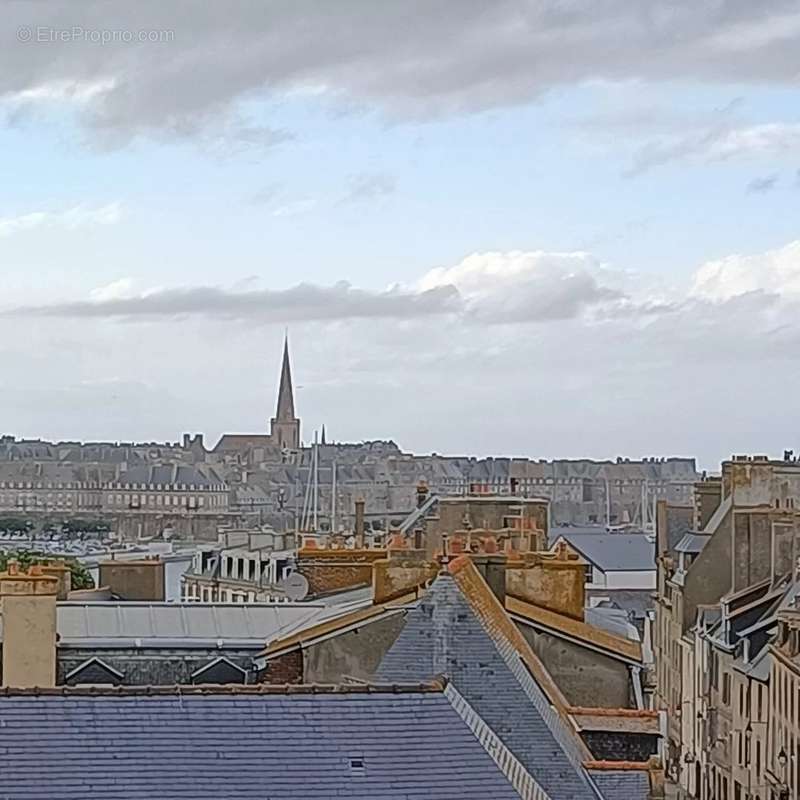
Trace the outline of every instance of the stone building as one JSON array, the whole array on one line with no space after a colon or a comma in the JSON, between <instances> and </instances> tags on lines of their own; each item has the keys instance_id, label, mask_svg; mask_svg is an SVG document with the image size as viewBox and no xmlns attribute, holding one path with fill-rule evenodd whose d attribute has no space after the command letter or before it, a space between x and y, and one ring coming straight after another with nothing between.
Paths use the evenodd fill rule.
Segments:
<instances>
[{"instance_id":1,"label":"stone building","mask_svg":"<svg viewBox=\"0 0 800 800\"><path fill-rule=\"evenodd\" d=\"M254 660L268 642L299 626L315 621L327 609L321 604L220 604L198 603L183 604L133 601L117 602L58 600L58 577L38 565L23 573L12 561L7 572L0 574L0 608L2 624L2 686L24 687L52 687L58 685L112 685L147 686L222 683L250 683L255 679Z\"/></svg>"},{"instance_id":2,"label":"stone building","mask_svg":"<svg viewBox=\"0 0 800 800\"><path fill-rule=\"evenodd\" d=\"M583 568L567 555L533 554L514 560L493 552L457 556L445 569L425 560L422 552L394 550L387 559L372 562L374 602L277 639L256 659L268 682L387 681L402 682L431 672L445 676L530 772L552 800L582 797L635 800L662 795L653 759L661 745L656 713L637 706L626 659L641 667L641 652L636 642L583 622ZM557 654L569 646L571 655L560 664ZM617 691L620 677L624 686L621 698Z\"/></svg>"},{"instance_id":3,"label":"stone building","mask_svg":"<svg viewBox=\"0 0 800 800\"><path fill-rule=\"evenodd\" d=\"M697 483L692 508L659 506L657 530L658 582L654 636L656 706L667 715L669 771L688 797L710 800L772 800L783 795L779 753L794 744L784 733L795 725L789 693L788 729L775 719L772 709L776 691L769 673L776 660L768 647L777 628L776 615L785 617L796 593L795 565L800 554L800 465L788 455L783 461L760 457L736 457L722 464L721 476Z\"/></svg>"},{"instance_id":4,"label":"stone building","mask_svg":"<svg viewBox=\"0 0 800 800\"><path fill-rule=\"evenodd\" d=\"M799 591L790 603L777 614L778 631L771 648L768 712L769 743L765 758L765 775L770 789L778 800L790 800L800 795L800 593Z\"/></svg>"},{"instance_id":5,"label":"stone building","mask_svg":"<svg viewBox=\"0 0 800 800\"><path fill-rule=\"evenodd\" d=\"M231 465L255 466L262 463L281 463L301 447L301 435L300 421L295 412L294 395L287 336L284 343L275 416L270 419L269 433L247 434L224 434L213 449L209 453L205 453L202 438L198 439L184 435L184 445L192 450L194 457L204 457L208 460Z\"/></svg>"},{"instance_id":6,"label":"stone building","mask_svg":"<svg viewBox=\"0 0 800 800\"><path fill-rule=\"evenodd\" d=\"M230 602L234 603L279 602L286 600L283 581L295 570L295 549L285 546L293 544L293 537L272 532L246 531L235 531L220 534L218 545L201 546L196 552L191 566L184 574L182 581L182 599L187 602Z\"/></svg>"}]
</instances>

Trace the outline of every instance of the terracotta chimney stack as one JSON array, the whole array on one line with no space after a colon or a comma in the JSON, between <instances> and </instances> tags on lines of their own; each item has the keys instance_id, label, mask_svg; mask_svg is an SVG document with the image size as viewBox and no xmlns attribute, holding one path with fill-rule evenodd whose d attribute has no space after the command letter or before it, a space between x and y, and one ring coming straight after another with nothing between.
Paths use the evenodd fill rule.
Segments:
<instances>
[{"instance_id":1,"label":"terracotta chimney stack","mask_svg":"<svg viewBox=\"0 0 800 800\"><path fill-rule=\"evenodd\" d=\"M55 576L43 574L41 567L35 564L27 574L20 572L18 563L11 561L8 565L8 571L0 574L0 610L3 620L3 648L2 685L21 688L32 687L54 687L56 679L56 603L58 580Z\"/></svg>"}]
</instances>

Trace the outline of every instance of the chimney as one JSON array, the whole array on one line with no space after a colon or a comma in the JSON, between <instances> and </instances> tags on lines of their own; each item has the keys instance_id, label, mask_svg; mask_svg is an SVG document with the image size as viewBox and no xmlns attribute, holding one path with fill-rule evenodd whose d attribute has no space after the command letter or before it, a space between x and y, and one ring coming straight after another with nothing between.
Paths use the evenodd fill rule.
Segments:
<instances>
[{"instance_id":1,"label":"chimney","mask_svg":"<svg viewBox=\"0 0 800 800\"><path fill-rule=\"evenodd\" d=\"M42 565L41 570L44 575L53 577L57 579L57 600L66 600L71 591L71 571L62 558L55 561Z\"/></svg>"},{"instance_id":2,"label":"chimney","mask_svg":"<svg viewBox=\"0 0 800 800\"><path fill-rule=\"evenodd\" d=\"M524 601L551 611L582 621L584 620L585 592L585 566L575 555L570 553L562 541L555 553L538 553L524 554L523 559L512 564L506 571L506 588L507 594Z\"/></svg>"},{"instance_id":3,"label":"chimney","mask_svg":"<svg viewBox=\"0 0 800 800\"><path fill-rule=\"evenodd\" d=\"M355 545L357 549L363 549L365 546L365 501L362 497L355 500Z\"/></svg>"},{"instance_id":4,"label":"chimney","mask_svg":"<svg viewBox=\"0 0 800 800\"><path fill-rule=\"evenodd\" d=\"M2 686L22 688L55 686L56 672L56 603L58 579L51 575L44 575L39 565L33 565L27 574L20 571L16 561L9 561L7 572L0 573L0 611L3 621L3 647Z\"/></svg>"},{"instance_id":5,"label":"chimney","mask_svg":"<svg viewBox=\"0 0 800 800\"><path fill-rule=\"evenodd\" d=\"M485 553L473 554L472 559L474 564L483 577L489 587L501 603L505 606L507 555L494 552L496 553Z\"/></svg>"},{"instance_id":6,"label":"chimney","mask_svg":"<svg viewBox=\"0 0 800 800\"><path fill-rule=\"evenodd\" d=\"M99 564L98 586L108 587L115 596L123 600L155 601L160 602L165 600L165 564L159 557L133 561L114 560L104 561Z\"/></svg>"}]
</instances>

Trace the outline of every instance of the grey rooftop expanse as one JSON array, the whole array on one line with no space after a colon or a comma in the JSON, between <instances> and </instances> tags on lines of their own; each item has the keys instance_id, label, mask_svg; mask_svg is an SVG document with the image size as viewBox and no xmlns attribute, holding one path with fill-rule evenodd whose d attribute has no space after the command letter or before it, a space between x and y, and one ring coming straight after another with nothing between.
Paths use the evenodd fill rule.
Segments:
<instances>
[{"instance_id":1,"label":"grey rooftop expanse","mask_svg":"<svg viewBox=\"0 0 800 800\"><path fill-rule=\"evenodd\" d=\"M592 777L606 800L647 800L650 793L650 784L647 772L640 770L591 770Z\"/></svg>"},{"instance_id":2,"label":"grey rooftop expanse","mask_svg":"<svg viewBox=\"0 0 800 800\"><path fill-rule=\"evenodd\" d=\"M163 647L170 643L184 646L215 646L219 643L260 648L273 639L288 634L318 618L321 613L334 611L317 604L212 604L204 603L88 602L84 603L67 601L57 605L57 629L60 646L90 646L94 644L113 646Z\"/></svg>"},{"instance_id":3,"label":"grey rooftop expanse","mask_svg":"<svg viewBox=\"0 0 800 800\"><path fill-rule=\"evenodd\" d=\"M394 691L385 686L383 691L247 693L201 693L111 694L68 693L0 695L0 770L4 776L1 795L9 800L84 800L90 796L108 800L140 800L144 798L199 800L330 800L334 798L360 798L364 800L520 800L517 793L442 692L417 688Z\"/></svg>"},{"instance_id":4,"label":"grey rooftop expanse","mask_svg":"<svg viewBox=\"0 0 800 800\"><path fill-rule=\"evenodd\" d=\"M559 533L558 536L563 538L588 561L592 563L604 572L615 571L655 571L655 543L647 534Z\"/></svg>"},{"instance_id":5,"label":"grey rooftop expanse","mask_svg":"<svg viewBox=\"0 0 800 800\"><path fill-rule=\"evenodd\" d=\"M378 670L378 680L390 682L428 680L438 675L446 676L457 690L521 763L552 800L595 800L598 796L580 762L581 757L573 748L574 734L566 730L544 694L524 666L510 643L503 638L496 641L487 631L450 575L440 575L418 605L409 611L404 628L385 656Z\"/></svg>"}]
</instances>

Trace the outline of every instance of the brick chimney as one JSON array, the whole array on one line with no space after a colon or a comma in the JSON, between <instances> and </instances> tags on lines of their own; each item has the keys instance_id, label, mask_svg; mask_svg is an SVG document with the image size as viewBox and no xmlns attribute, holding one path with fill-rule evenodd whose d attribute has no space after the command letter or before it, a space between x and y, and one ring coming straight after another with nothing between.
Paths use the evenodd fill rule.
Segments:
<instances>
[{"instance_id":1,"label":"brick chimney","mask_svg":"<svg viewBox=\"0 0 800 800\"><path fill-rule=\"evenodd\" d=\"M40 687L54 687L56 678L56 604L58 581L56 576L44 574L38 565L31 566L28 573L20 572L17 562L10 561L6 572L0 574L0 611L3 621L3 646L2 685L19 688Z\"/></svg>"},{"instance_id":2,"label":"brick chimney","mask_svg":"<svg viewBox=\"0 0 800 800\"><path fill-rule=\"evenodd\" d=\"M527 553L509 565L506 575L506 590L509 595L543 608L583 621L585 600L585 567L574 554L570 553L562 543L555 554L549 553Z\"/></svg>"},{"instance_id":3,"label":"brick chimney","mask_svg":"<svg viewBox=\"0 0 800 800\"><path fill-rule=\"evenodd\" d=\"M41 569L43 574L47 576L51 576L57 578L57 600L66 600L71 592L71 571L62 558L42 565Z\"/></svg>"}]
</instances>

